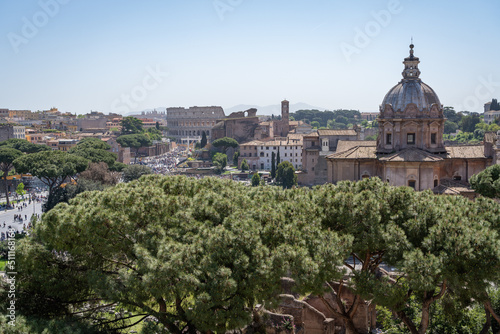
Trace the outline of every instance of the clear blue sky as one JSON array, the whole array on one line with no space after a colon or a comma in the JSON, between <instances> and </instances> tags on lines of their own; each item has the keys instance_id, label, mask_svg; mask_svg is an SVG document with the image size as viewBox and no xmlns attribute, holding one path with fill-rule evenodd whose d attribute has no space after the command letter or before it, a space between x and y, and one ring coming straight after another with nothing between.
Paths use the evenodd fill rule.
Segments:
<instances>
[{"instance_id":1,"label":"clear blue sky","mask_svg":"<svg viewBox=\"0 0 500 334\"><path fill-rule=\"evenodd\" d=\"M349 108L375 112L387 91L401 79L402 61L408 54L408 46L413 35L416 56L420 57L421 79L436 90L443 104L462 109L481 112L483 104L492 98L500 98L500 68L498 61L500 50L500 2L496 0L461 1L399 0L384 1L374 0L339 1L333 0L151 0L138 1L110 0L26 0L18 1L0 0L0 61L2 65L0 85L0 108L42 110L55 106L61 110L81 114L91 110L128 112L158 107L220 105L226 108L239 104L269 105L278 103L286 97L292 103L303 102L330 109ZM369 35L363 40L359 35L359 31ZM149 72L161 72L153 77Z\"/></svg>"}]
</instances>

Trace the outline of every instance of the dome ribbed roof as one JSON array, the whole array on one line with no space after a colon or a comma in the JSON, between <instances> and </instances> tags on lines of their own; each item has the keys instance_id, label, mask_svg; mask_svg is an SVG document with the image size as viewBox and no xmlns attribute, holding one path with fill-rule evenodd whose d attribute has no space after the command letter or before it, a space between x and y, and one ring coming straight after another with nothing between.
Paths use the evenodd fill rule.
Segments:
<instances>
[{"instance_id":1,"label":"dome ribbed roof","mask_svg":"<svg viewBox=\"0 0 500 334\"><path fill-rule=\"evenodd\" d=\"M414 103L419 111L425 110L430 110L430 108L434 103L441 107L440 101L437 95L431 87L424 83L419 79L403 79L387 93L383 101L382 105L391 104L394 111L404 111L408 104Z\"/></svg>"}]
</instances>

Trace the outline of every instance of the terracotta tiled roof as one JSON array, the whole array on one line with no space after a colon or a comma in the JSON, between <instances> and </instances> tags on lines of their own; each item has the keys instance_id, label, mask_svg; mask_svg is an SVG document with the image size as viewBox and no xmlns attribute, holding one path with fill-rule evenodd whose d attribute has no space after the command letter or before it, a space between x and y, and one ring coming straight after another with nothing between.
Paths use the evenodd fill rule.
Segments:
<instances>
[{"instance_id":1,"label":"terracotta tiled roof","mask_svg":"<svg viewBox=\"0 0 500 334\"><path fill-rule=\"evenodd\" d=\"M252 141L240 144L240 146L259 146L264 144L264 142L262 141L261 141L256 140Z\"/></svg>"},{"instance_id":2,"label":"terracotta tiled roof","mask_svg":"<svg viewBox=\"0 0 500 334\"><path fill-rule=\"evenodd\" d=\"M304 134L288 134L287 138L289 138L291 140L302 140L304 136Z\"/></svg>"},{"instance_id":3,"label":"terracotta tiled roof","mask_svg":"<svg viewBox=\"0 0 500 334\"><path fill-rule=\"evenodd\" d=\"M399 161L420 162L426 162L439 161L443 160L443 158L420 149L416 148L408 148L403 150L380 158L379 160L384 161Z\"/></svg>"},{"instance_id":4,"label":"terracotta tiled roof","mask_svg":"<svg viewBox=\"0 0 500 334\"><path fill-rule=\"evenodd\" d=\"M459 195L465 193L474 193L474 190L472 189L468 186L462 183L453 180L445 179L441 179L440 181L440 185L431 190L436 194Z\"/></svg>"},{"instance_id":5,"label":"terracotta tiled roof","mask_svg":"<svg viewBox=\"0 0 500 334\"><path fill-rule=\"evenodd\" d=\"M375 147L376 145L376 141L359 141L355 140L351 141L345 140L339 140L337 146L336 153L339 152L345 151L356 146L370 146Z\"/></svg>"},{"instance_id":6,"label":"terracotta tiled roof","mask_svg":"<svg viewBox=\"0 0 500 334\"><path fill-rule=\"evenodd\" d=\"M334 153L326 157L328 158L335 159L377 159L376 150L376 146L354 146L345 151L341 152Z\"/></svg>"},{"instance_id":7,"label":"terracotta tiled roof","mask_svg":"<svg viewBox=\"0 0 500 334\"><path fill-rule=\"evenodd\" d=\"M352 130L353 129L343 130L337 130L322 129L318 130L318 134L321 136L355 136L357 135L356 131Z\"/></svg>"},{"instance_id":8,"label":"terracotta tiled roof","mask_svg":"<svg viewBox=\"0 0 500 334\"><path fill-rule=\"evenodd\" d=\"M478 158L485 158L484 151L484 147L483 145L479 145L471 146L473 145L469 146L452 146L446 147L446 149L448 153L448 158L463 158L461 159L467 158L471 159Z\"/></svg>"}]
</instances>

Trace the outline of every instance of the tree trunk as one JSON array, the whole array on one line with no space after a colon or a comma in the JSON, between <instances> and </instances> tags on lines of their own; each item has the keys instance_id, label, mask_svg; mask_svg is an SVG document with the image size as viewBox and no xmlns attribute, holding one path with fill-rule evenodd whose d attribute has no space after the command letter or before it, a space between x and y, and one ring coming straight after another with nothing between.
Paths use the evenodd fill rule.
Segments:
<instances>
[{"instance_id":1,"label":"tree trunk","mask_svg":"<svg viewBox=\"0 0 500 334\"><path fill-rule=\"evenodd\" d=\"M401 319L408 329L410 330L411 334L419 334L419 332L416 327L413 323L411 319L409 319L404 311L399 311L401 312L395 312L398 318Z\"/></svg>"},{"instance_id":2,"label":"tree trunk","mask_svg":"<svg viewBox=\"0 0 500 334\"><path fill-rule=\"evenodd\" d=\"M498 323L500 324L500 318L495 312L492 306L490 301L488 299L488 301L484 303L485 307L485 308L497 322Z\"/></svg>"},{"instance_id":3,"label":"tree trunk","mask_svg":"<svg viewBox=\"0 0 500 334\"><path fill-rule=\"evenodd\" d=\"M352 321L352 319L348 319L350 320L344 320L344 324L346 328L346 334L359 334L358 330L355 327Z\"/></svg>"},{"instance_id":4,"label":"tree trunk","mask_svg":"<svg viewBox=\"0 0 500 334\"><path fill-rule=\"evenodd\" d=\"M165 302L163 298L159 298L158 300L159 306L159 311L158 320L167 328L170 333L175 334L181 334L182 331L174 324L167 320L166 314L167 310L166 302Z\"/></svg>"},{"instance_id":5,"label":"tree trunk","mask_svg":"<svg viewBox=\"0 0 500 334\"><path fill-rule=\"evenodd\" d=\"M8 170L6 173L4 170L4 183L6 199L6 203L7 207L8 207L10 203L9 201L8 190L7 180Z\"/></svg>"},{"instance_id":6,"label":"tree trunk","mask_svg":"<svg viewBox=\"0 0 500 334\"><path fill-rule=\"evenodd\" d=\"M487 308L488 307L484 307L486 316L486 321L480 333L481 334L488 334L491 326L491 317L490 313ZM493 327L492 330L493 332Z\"/></svg>"},{"instance_id":7,"label":"tree trunk","mask_svg":"<svg viewBox=\"0 0 500 334\"><path fill-rule=\"evenodd\" d=\"M430 306L432 302L428 300L424 300L422 307L422 311L421 320L418 332L419 334L423 334L426 333L429 324L430 316Z\"/></svg>"}]
</instances>

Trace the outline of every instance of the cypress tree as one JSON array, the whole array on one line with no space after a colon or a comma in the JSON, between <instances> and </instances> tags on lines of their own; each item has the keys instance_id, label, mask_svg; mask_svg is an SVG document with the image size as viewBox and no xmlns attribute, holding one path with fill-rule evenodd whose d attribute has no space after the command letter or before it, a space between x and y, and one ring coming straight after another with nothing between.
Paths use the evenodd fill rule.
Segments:
<instances>
[{"instance_id":1,"label":"cypress tree","mask_svg":"<svg viewBox=\"0 0 500 334\"><path fill-rule=\"evenodd\" d=\"M201 148L204 148L207 144L207 137L205 131L202 132L201 144Z\"/></svg>"},{"instance_id":2,"label":"cypress tree","mask_svg":"<svg viewBox=\"0 0 500 334\"><path fill-rule=\"evenodd\" d=\"M280 151L278 146L278 148L276 162L277 160L276 165L277 166L279 165L281 161L280 156Z\"/></svg>"},{"instance_id":3,"label":"cypress tree","mask_svg":"<svg viewBox=\"0 0 500 334\"><path fill-rule=\"evenodd\" d=\"M276 176L276 156L275 152L272 152L271 163L271 178L275 178Z\"/></svg>"}]
</instances>

